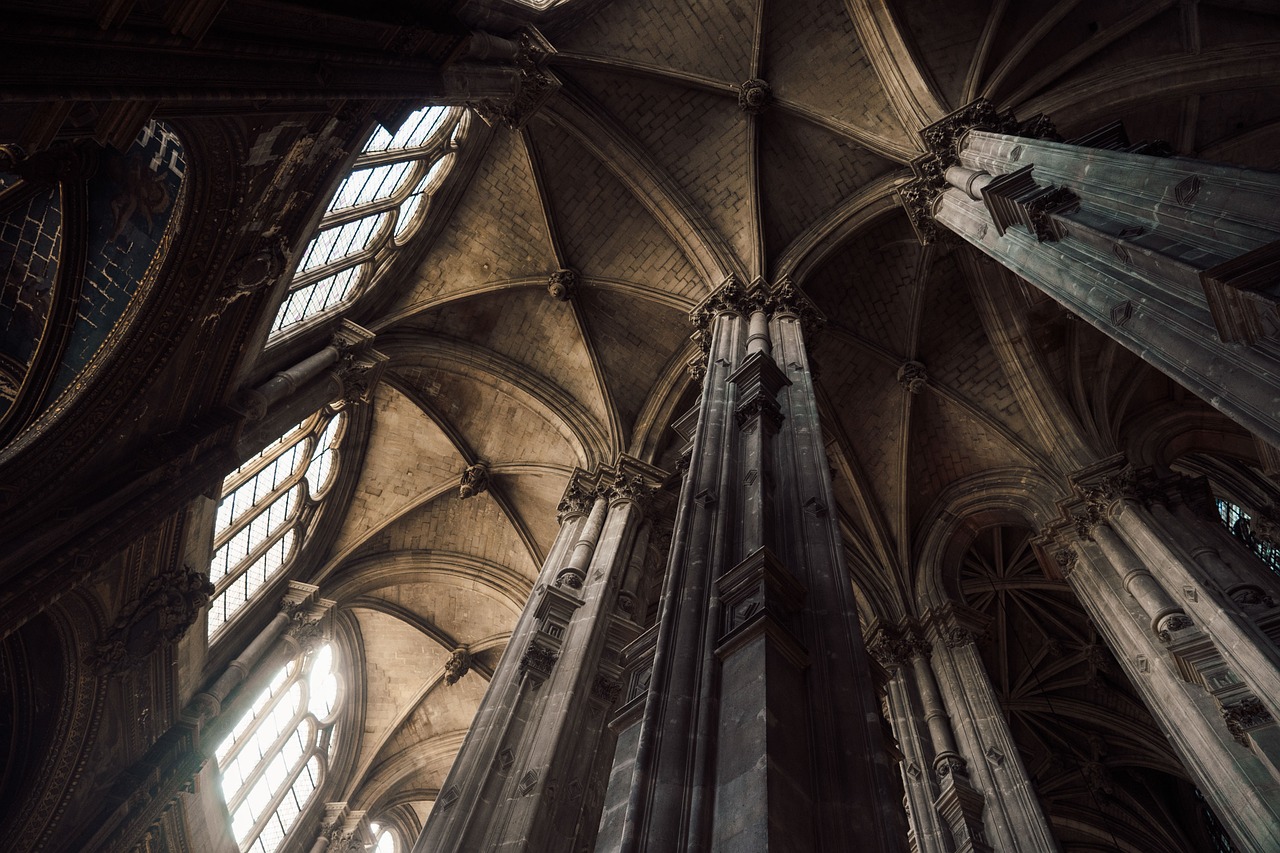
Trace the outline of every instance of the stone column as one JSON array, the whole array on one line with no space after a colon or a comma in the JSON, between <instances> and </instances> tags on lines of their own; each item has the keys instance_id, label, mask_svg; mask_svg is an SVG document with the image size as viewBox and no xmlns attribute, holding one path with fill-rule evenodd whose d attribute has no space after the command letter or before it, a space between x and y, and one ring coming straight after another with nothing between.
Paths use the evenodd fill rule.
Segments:
<instances>
[{"instance_id":1,"label":"stone column","mask_svg":"<svg viewBox=\"0 0 1280 853\"><path fill-rule=\"evenodd\" d=\"M1073 477L1085 500L1090 533L1111 563L1126 571L1126 588L1152 617L1154 630L1161 639L1172 639L1175 650L1206 679L1206 686L1222 701L1224 714L1240 716L1246 708L1251 726L1260 728L1249 736L1256 743L1274 741L1274 749L1280 750L1280 728L1273 722L1280 717L1280 651L1254 620L1247 617L1225 591L1239 576L1212 547L1217 538L1204 541L1164 505L1171 500L1169 485L1160 483L1151 471L1134 471L1115 459ZM1193 634L1203 633L1204 641L1191 642ZM1280 768L1280 751L1276 751L1274 760Z\"/></svg>"},{"instance_id":2,"label":"stone column","mask_svg":"<svg viewBox=\"0 0 1280 853\"><path fill-rule=\"evenodd\" d=\"M1280 260L1280 175L1182 158L1151 156L1152 146L1128 146L1119 127L1065 144L1042 117L1022 125L980 99L921 132L929 152L914 163L919 177L901 192L922 239L929 240L948 230L998 261L1254 433L1275 444L1280 443L1280 300L1271 289Z\"/></svg>"},{"instance_id":3,"label":"stone column","mask_svg":"<svg viewBox=\"0 0 1280 853\"><path fill-rule=\"evenodd\" d=\"M646 500L663 473L625 455L614 467L576 473L562 503L561 530L473 723L414 851L561 851L592 840L613 744L605 726L607 713L620 693L618 652L641 632L627 607L634 599L623 591L643 524Z\"/></svg>"},{"instance_id":4,"label":"stone column","mask_svg":"<svg viewBox=\"0 0 1280 853\"><path fill-rule=\"evenodd\" d=\"M1062 522L1048 537L1059 536L1058 544L1045 546L1054 549L1055 560L1195 784L1204 794L1240 850L1280 850L1280 783L1266 760L1246 743L1236 738L1222 716L1220 706L1204 685L1195 683L1195 673L1172 650L1179 644L1173 632L1168 632L1172 647L1151 628L1151 614L1124 590L1125 567L1113 565L1098 542L1077 530L1073 522Z\"/></svg>"},{"instance_id":5,"label":"stone column","mask_svg":"<svg viewBox=\"0 0 1280 853\"><path fill-rule=\"evenodd\" d=\"M598 851L722 851L901 850L905 834L879 720L878 704L842 552L803 329L819 319L812 306L785 281L772 288L758 280L748 289L731 278L693 313L706 354L703 391L679 508L643 710L624 751L618 750Z\"/></svg>"},{"instance_id":6,"label":"stone column","mask_svg":"<svg viewBox=\"0 0 1280 853\"><path fill-rule=\"evenodd\" d=\"M1017 748L975 641L987 617L952 602L929 612L925 618L932 643L932 669L954 731L957 751L968 758L966 771L974 787L985 795L983 819L990 846L1003 853L1055 851L1059 849Z\"/></svg>"},{"instance_id":7,"label":"stone column","mask_svg":"<svg viewBox=\"0 0 1280 853\"><path fill-rule=\"evenodd\" d=\"M909 659L912 645L902 630L888 625L877 625L868 632L868 651L889 675L886 689L889 720L903 756L900 763L909 828L908 841L911 853L953 853L955 848L948 830L934 807L938 794L937 786L929 769L932 765L936 749L927 726L920 723L926 717L915 682L916 675Z\"/></svg>"}]
</instances>

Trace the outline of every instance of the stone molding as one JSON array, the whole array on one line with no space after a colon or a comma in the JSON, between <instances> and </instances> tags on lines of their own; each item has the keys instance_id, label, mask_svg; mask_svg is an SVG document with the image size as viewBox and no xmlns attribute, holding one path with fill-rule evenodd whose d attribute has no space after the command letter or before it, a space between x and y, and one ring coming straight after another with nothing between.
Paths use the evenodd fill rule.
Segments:
<instances>
[{"instance_id":1,"label":"stone molding","mask_svg":"<svg viewBox=\"0 0 1280 853\"><path fill-rule=\"evenodd\" d=\"M194 571L184 564L171 567L152 578L132 601L125 606L112 624L105 632L86 662L104 673L118 673L137 667L165 642L179 640L194 622L214 591L207 574Z\"/></svg>"}]
</instances>

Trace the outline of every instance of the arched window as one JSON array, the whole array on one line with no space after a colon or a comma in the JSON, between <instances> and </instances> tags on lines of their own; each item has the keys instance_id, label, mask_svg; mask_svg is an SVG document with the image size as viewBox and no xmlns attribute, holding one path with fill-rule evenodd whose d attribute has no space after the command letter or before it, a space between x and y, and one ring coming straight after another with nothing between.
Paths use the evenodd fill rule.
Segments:
<instances>
[{"instance_id":1,"label":"arched window","mask_svg":"<svg viewBox=\"0 0 1280 853\"><path fill-rule=\"evenodd\" d=\"M345 423L345 413L324 410L293 428L225 478L215 524L214 554L208 574L216 589L208 611L208 636L211 640L262 586L278 575L298 550L312 509L319 506L332 482Z\"/></svg>"},{"instance_id":2,"label":"arched window","mask_svg":"<svg viewBox=\"0 0 1280 853\"><path fill-rule=\"evenodd\" d=\"M371 283L384 248L403 244L423 221L430 197L438 190L453 163L466 125L466 113L457 107L426 107L412 114L393 135L379 126L365 145L352 168L335 193L297 267L287 295L277 315L271 335L277 335L350 300Z\"/></svg>"},{"instance_id":3,"label":"arched window","mask_svg":"<svg viewBox=\"0 0 1280 853\"><path fill-rule=\"evenodd\" d=\"M1276 573L1280 575L1280 549L1268 542L1259 539L1253 532L1251 516L1235 504L1219 498L1217 504L1219 515L1224 525Z\"/></svg>"},{"instance_id":4,"label":"arched window","mask_svg":"<svg viewBox=\"0 0 1280 853\"><path fill-rule=\"evenodd\" d=\"M398 836L393 829L381 827L378 822L371 822L370 828L375 840L373 849L373 853L400 853L401 849Z\"/></svg>"},{"instance_id":5,"label":"arched window","mask_svg":"<svg viewBox=\"0 0 1280 853\"><path fill-rule=\"evenodd\" d=\"M326 644L283 666L215 752L221 779L221 789L230 815L232 835L243 853L275 853L324 780L335 739L335 725L341 694L339 667L332 644Z\"/></svg>"}]
</instances>

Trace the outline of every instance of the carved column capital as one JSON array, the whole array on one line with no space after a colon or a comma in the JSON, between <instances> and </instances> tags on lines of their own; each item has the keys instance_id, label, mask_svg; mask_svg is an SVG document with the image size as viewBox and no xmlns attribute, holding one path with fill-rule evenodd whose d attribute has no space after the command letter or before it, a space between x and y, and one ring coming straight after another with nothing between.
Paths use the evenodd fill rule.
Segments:
<instances>
[{"instance_id":1,"label":"carved column capital","mask_svg":"<svg viewBox=\"0 0 1280 853\"><path fill-rule=\"evenodd\" d=\"M528 27L516 37L516 48L513 61L515 70L514 90L510 99L503 101L488 98L468 103L489 125L501 124L516 131L524 126L542 106L554 96L561 86L561 82L547 67L549 57L556 52L549 42L533 27Z\"/></svg>"},{"instance_id":2,"label":"carved column capital","mask_svg":"<svg viewBox=\"0 0 1280 853\"><path fill-rule=\"evenodd\" d=\"M916 626L905 623L898 626L883 624L874 626L869 635L866 646L869 654L882 666L890 671L904 667L916 656L929 656L931 648Z\"/></svg>"},{"instance_id":3,"label":"carved column capital","mask_svg":"<svg viewBox=\"0 0 1280 853\"><path fill-rule=\"evenodd\" d=\"M949 232L939 227L933 216L933 204L947 186L945 176L946 168L959 164L959 151L967 134L973 129L1045 139L1062 140L1047 117L1039 115L1020 123L1011 111L999 112L988 99L978 98L919 131L925 153L911 162L915 178L898 189L898 195L923 245L937 241Z\"/></svg>"}]
</instances>

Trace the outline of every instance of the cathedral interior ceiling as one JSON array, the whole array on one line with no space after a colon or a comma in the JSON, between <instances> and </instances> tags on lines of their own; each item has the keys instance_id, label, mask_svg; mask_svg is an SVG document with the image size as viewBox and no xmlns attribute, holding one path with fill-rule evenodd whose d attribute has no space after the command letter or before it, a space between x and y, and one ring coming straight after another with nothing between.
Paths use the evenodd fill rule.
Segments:
<instances>
[{"instance_id":1,"label":"cathedral interior ceiling","mask_svg":"<svg viewBox=\"0 0 1280 853\"><path fill-rule=\"evenodd\" d=\"M919 128L980 95L1025 117L1047 111L1067 138L1123 117L1132 139L1167 138L1180 153L1280 169L1280 85L1280 47L1263 3L949 0L945 16L933 4L886 0L654 0L647 3L568 1L538 22L558 53L550 62L562 91L520 131L488 127L475 117L457 166L467 188L440 211L415 266L355 306L352 317L372 329L391 364L374 397L366 442L348 461L360 468L348 505L330 517L336 536L314 579L350 618L364 649L363 722L346 799L356 809L413 801L420 820L436 795L558 530L555 509L571 470L610 463L623 451L673 469L677 444L668 424L693 402L687 312L727 276L794 279L828 316L813 352L840 517L864 615L910 613L922 581L918 562L938 521L975 482L1055 478L1072 470L1076 445L1103 454L1124 450L1162 419L1193 407L1208 429L1234 429L1132 356L1014 280L947 243L921 247L892 194L920 149ZM488 489L462 500L457 488L464 469L481 461L489 467ZM258 6L232 2L223 26L253 30ZM470 649L470 672L449 685L444 666L456 648ZM577 273L567 299L547 292L561 270ZM764 103L747 103L743 84L756 78L769 84ZM1076 647L1088 642L1064 628L1060 640Z\"/></svg>"},{"instance_id":2,"label":"cathedral interior ceiling","mask_svg":"<svg viewBox=\"0 0 1280 853\"><path fill-rule=\"evenodd\" d=\"M1043 412L1066 414L1094 447L1119 448L1127 418L1178 403L1168 382L994 270L958 259L954 246L920 247L891 194L917 150L918 111L987 95L1027 116L1048 107L1067 136L1123 116L1133 138L1173 137L1183 150L1252 157L1259 141L1280 135L1258 89L1200 98L1212 81L1252 73L1231 67L1241 31L1212 23L1250 13L1202 3L1194 24L1174 4L1018 3L958 2L942 17L923 4L895 4L914 56L883 55L894 39L879 39L872 57L862 39L878 4L827 1L672 3L606 4L579 22L566 14L547 23L563 88L557 100L519 132L476 127L468 187L416 270L397 284L398 298L375 324L393 356L390 384L379 391L364 471L327 570L337 577L414 553L440 575L434 583L384 582L360 593L393 609L357 609L366 639L392 635L397 612L467 644L489 637L493 662L520 601L518 583L530 583L555 534L555 503L570 465L590 467L627 450L670 464L670 438L654 415L689 390L682 366L690 354L683 314L723 277L794 275L829 317L814 351L840 510L863 607L879 612L910 612L921 538L959 485L998 471L1065 472L1071 462ZM481 697L477 681L413 691L449 654L438 642L414 661L414 677L370 684L370 701L382 703L366 720L364 801L397 785L437 790L449 762L409 762L425 743L455 740ZM1012 310L1035 317L1036 338L1009 345L1029 347L1052 401L1032 400L1010 378L1012 349L992 346L991 325ZM1128 93L1165 52L1189 49L1217 58L1191 64L1170 96L1134 102ZM455 485L463 467L481 458L494 473L487 493L458 502ZM773 99L758 115L739 108L739 87L752 77L767 80ZM546 292L550 276L563 268L578 273L575 295L562 302ZM513 583L507 594L472 579L482 565L504 565ZM899 374L910 361L922 364L926 379L912 390ZM1234 114L1249 115L1249 126L1231 129Z\"/></svg>"}]
</instances>

